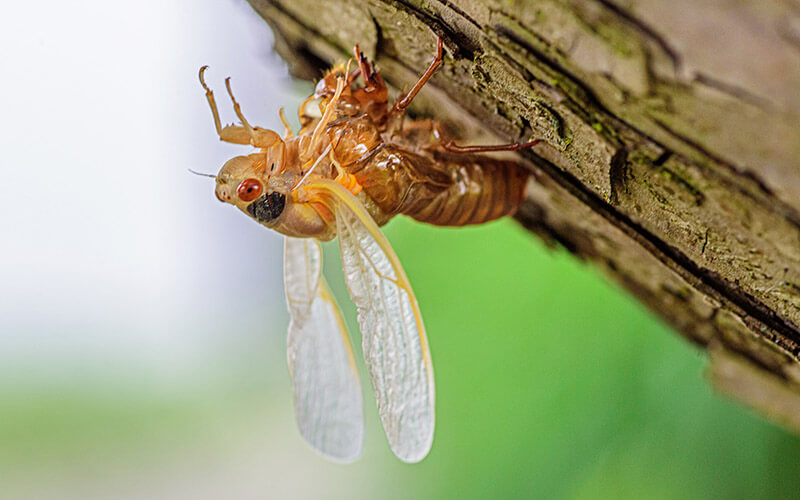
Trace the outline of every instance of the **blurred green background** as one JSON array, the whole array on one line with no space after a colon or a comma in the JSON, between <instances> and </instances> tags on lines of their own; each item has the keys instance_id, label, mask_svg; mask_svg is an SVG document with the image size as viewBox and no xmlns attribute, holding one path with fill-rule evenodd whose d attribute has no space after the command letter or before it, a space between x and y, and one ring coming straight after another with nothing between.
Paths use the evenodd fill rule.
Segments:
<instances>
[{"instance_id":1,"label":"blurred green background","mask_svg":"<svg viewBox=\"0 0 800 500\"><path fill-rule=\"evenodd\" d=\"M603 277L562 250L549 250L510 219L464 229L436 228L397 218L385 228L416 291L427 326L437 383L437 427L432 453L419 465L404 465L389 452L368 386L364 388L367 429L364 457L352 466L333 465L316 455L303 441L295 427L285 355L286 314L281 281L281 239L214 199L211 180L186 173L187 168L213 173L227 158L247 151L218 141L196 76L199 66L210 63L209 82L217 91L228 74L250 122L280 130L276 109L284 105L289 116L312 86L289 80L263 23L242 0L203 2L146 0L121 7L95 0L74 3L16 4L0 22L0 39L5 47L0 62L15 78L0 80L0 104L6 113L0 138L6 182L0 184L0 228L4 233L0 270L0 497L25 499L104 498L392 499L423 498L793 498L800 490L800 440L712 391L704 377L706 357ZM335 241L325 245L326 273L352 327L355 315L343 284ZM219 98L224 121L233 120L227 100Z\"/></svg>"},{"instance_id":2,"label":"blurred green background","mask_svg":"<svg viewBox=\"0 0 800 500\"><path fill-rule=\"evenodd\" d=\"M240 326L251 340L230 351L199 384L177 397L75 384L44 392L18 394L5 398L0 413L0 462L6 479L20 473L41 482L98 476L100 483L166 497L335 498L792 498L800 487L798 439L711 392L703 376L704 356L603 278L562 251L550 252L511 221L458 230L429 227L398 219L386 229L414 285L426 319L436 371L437 395L437 431L431 455L419 465L404 465L393 457L383 437L372 401L367 393L368 432L363 459L350 467L327 464L305 445L293 426L289 384L282 349L285 320L271 321L258 309ZM343 285L334 244L325 245L327 273L353 326L353 312ZM95 484L76 491L105 492Z\"/></svg>"}]
</instances>

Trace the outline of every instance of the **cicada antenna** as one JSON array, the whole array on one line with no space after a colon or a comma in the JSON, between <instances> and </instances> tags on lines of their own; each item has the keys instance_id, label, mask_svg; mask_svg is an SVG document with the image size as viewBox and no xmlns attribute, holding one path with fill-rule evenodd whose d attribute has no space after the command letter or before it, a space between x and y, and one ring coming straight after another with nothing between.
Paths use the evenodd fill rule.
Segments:
<instances>
[{"instance_id":1,"label":"cicada antenna","mask_svg":"<svg viewBox=\"0 0 800 500\"><path fill-rule=\"evenodd\" d=\"M199 176L203 176L212 178L216 179L217 176L212 174L203 173L197 172L191 169L186 169L190 172L194 174Z\"/></svg>"}]
</instances>

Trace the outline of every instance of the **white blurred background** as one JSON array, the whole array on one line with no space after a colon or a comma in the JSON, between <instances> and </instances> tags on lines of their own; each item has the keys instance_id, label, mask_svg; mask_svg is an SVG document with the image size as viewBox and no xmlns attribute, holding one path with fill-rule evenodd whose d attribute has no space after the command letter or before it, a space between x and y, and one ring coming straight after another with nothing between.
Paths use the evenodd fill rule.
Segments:
<instances>
[{"instance_id":1,"label":"white blurred background","mask_svg":"<svg viewBox=\"0 0 800 500\"><path fill-rule=\"evenodd\" d=\"M276 127L278 106L296 107L296 97L281 60L271 53L270 32L243 0L212 2L134 2L124 5L100 1L19 3L1 20L3 127L0 146L4 168L0 222L3 232L2 342L3 367L18 373L14 362L36 363L41 376L58 377L60 370L114 369L178 383L221 337L205 328L212 318L229 314L231 307L241 307L240 322L254 321L251 307L272 307L277 315L283 312L279 286L266 286L280 281L279 238L261 230L233 210L225 210L213 199L213 180L188 174L187 168L214 173L227 158L244 151L218 141L196 72L203 63L211 66L207 77L217 90L224 119L234 120L222 83L229 74L252 122ZM75 366L61 365L68 358Z\"/></svg>"},{"instance_id":2,"label":"white blurred background","mask_svg":"<svg viewBox=\"0 0 800 500\"><path fill-rule=\"evenodd\" d=\"M285 106L289 117L310 86L291 82L281 60L273 54L270 31L244 0L159 2L50 1L7 4L0 20L0 108L3 112L0 146L3 180L0 184L0 421L0 496L19 498L211 498L316 497L319 490L335 493L344 473L312 455L294 428L285 358L286 317L281 279L281 239L215 199L212 179L190 175L188 168L214 174L224 161L247 150L218 141L197 74L200 65L211 65L206 78L217 94L224 122L235 120L222 81L228 75L250 121L279 130L278 107ZM302 480L310 473L317 478L313 484ZM336 470L333 484L324 478ZM270 386L284 390L269 395Z\"/></svg>"}]
</instances>

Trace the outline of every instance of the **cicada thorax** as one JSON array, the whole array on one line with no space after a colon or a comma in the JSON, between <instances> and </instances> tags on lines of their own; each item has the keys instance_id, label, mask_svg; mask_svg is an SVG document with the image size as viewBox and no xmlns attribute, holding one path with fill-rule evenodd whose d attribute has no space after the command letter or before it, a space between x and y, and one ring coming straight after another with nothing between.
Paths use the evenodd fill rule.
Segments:
<instances>
[{"instance_id":1,"label":"cicada thorax","mask_svg":"<svg viewBox=\"0 0 800 500\"><path fill-rule=\"evenodd\" d=\"M336 159L349 174L353 175L375 205L387 216L403 214L420 221L437 225L456 226L486 222L514 213L523 199L529 173L515 162L502 160L483 155L449 153L441 148L432 136L430 123L420 127L410 126L397 133L382 133L368 115L362 114L349 117L341 117L329 127L328 134Z\"/></svg>"}]
</instances>

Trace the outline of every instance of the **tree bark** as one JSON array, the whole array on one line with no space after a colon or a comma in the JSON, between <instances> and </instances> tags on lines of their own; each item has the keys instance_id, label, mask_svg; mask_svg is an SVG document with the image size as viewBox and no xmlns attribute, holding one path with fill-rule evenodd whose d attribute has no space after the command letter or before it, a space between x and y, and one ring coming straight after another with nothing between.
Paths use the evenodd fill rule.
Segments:
<instances>
[{"instance_id":1,"label":"tree bark","mask_svg":"<svg viewBox=\"0 0 800 500\"><path fill-rule=\"evenodd\" d=\"M377 63L388 82L400 86L412 83L432 59L437 34L445 39L445 63L415 103L415 112L445 121L471 139L488 132L505 140L544 139L536 148L520 153L529 163L536 180L516 218L528 229L597 265L690 339L709 349L712 379L717 386L794 429L800 431L800 3L795 0L641 0L637 1L583 0L249 0L274 30L276 48L297 76L314 80L332 63L349 57L355 43Z\"/></svg>"}]
</instances>

